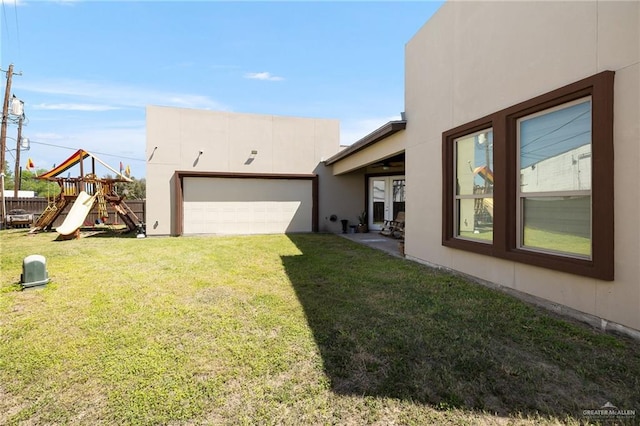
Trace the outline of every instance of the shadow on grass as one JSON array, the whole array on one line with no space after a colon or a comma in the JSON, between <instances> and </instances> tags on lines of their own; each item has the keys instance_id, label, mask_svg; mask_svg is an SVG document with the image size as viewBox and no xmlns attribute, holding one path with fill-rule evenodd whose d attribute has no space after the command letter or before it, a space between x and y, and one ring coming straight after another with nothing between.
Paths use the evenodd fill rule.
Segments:
<instances>
[{"instance_id":1,"label":"shadow on grass","mask_svg":"<svg viewBox=\"0 0 640 426\"><path fill-rule=\"evenodd\" d=\"M125 229L123 230L113 230L109 229L107 230L92 232L90 230L84 238L137 238L137 233L134 231L129 231Z\"/></svg>"},{"instance_id":2,"label":"shadow on grass","mask_svg":"<svg viewBox=\"0 0 640 426\"><path fill-rule=\"evenodd\" d=\"M640 346L637 342L600 333L583 325L558 318L506 295L414 263L395 258L338 237L323 235L289 235L290 240L301 250L302 255L284 257L282 261L304 311L322 357L326 374L330 380L333 391L339 394L388 397L429 404L439 409L458 408L507 416L534 416L581 419L583 410L597 409L610 402L621 409L640 409Z\"/></svg>"},{"instance_id":3,"label":"shadow on grass","mask_svg":"<svg viewBox=\"0 0 640 426\"><path fill-rule=\"evenodd\" d=\"M73 235L63 236L54 232L54 242L62 242L79 239L80 240L87 238L137 238L137 233L126 229L93 228L82 228L78 236Z\"/></svg>"}]
</instances>

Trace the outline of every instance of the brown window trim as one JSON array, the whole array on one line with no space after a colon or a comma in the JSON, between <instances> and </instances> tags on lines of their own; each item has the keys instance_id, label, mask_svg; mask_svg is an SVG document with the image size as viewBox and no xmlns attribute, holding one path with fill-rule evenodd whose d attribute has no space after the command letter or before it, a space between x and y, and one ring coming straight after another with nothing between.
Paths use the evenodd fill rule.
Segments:
<instances>
[{"instance_id":1,"label":"brown window trim","mask_svg":"<svg viewBox=\"0 0 640 426\"><path fill-rule=\"evenodd\" d=\"M174 179L175 198L174 207L175 215L172 235L179 236L183 235L184 223L184 177L191 177L216 178L231 178L236 179L240 178L251 179L308 180L312 180L312 232L318 232L319 226L319 213L318 180L318 175L314 174L263 174L241 173L213 172L175 171L173 181Z\"/></svg>"},{"instance_id":2,"label":"brown window trim","mask_svg":"<svg viewBox=\"0 0 640 426\"><path fill-rule=\"evenodd\" d=\"M445 246L569 273L610 281L614 279L614 195L613 103L614 71L605 71L600 73L444 132L442 137L443 187L442 198L443 202L442 243ZM517 157L516 124L519 118L575 100L591 95L592 104L592 255L590 260L525 250L517 248L516 185L516 161ZM455 139L489 127L493 128L494 154L494 234L493 245L454 237L454 180L453 150Z\"/></svg>"}]
</instances>

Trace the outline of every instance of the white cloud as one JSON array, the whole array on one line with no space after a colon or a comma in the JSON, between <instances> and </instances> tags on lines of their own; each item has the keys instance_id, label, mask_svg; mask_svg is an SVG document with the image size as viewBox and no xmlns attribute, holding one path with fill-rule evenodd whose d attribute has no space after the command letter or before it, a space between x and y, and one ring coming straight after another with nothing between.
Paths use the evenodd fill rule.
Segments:
<instances>
[{"instance_id":1,"label":"white cloud","mask_svg":"<svg viewBox=\"0 0 640 426\"><path fill-rule=\"evenodd\" d=\"M24 99L38 99L30 108L38 113L34 114L25 135L31 139L33 143L30 154L38 167L46 167L59 163L68 157L75 149L82 148L95 153L108 164L117 166L119 161L130 163L134 175L140 177L145 175L145 159L146 123L144 118L144 108L148 105L169 106L198 109L231 110L227 106L207 96L197 94L158 90L143 87L83 80L63 79L45 79L47 80L15 81L14 88L24 94ZM86 113L85 117L78 119L78 113ZM104 153L113 155L100 155ZM104 115L109 114L108 119Z\"/></svg>"},{"instance_id":2,"label":"white cloud","mask_svg":"<svg viewBox=\"0 0 640 426\"><path fill-rule=\"evenodd\" d=\"M245 78L249 79L253 79L267 81L283 81L284 79L283 77L275 76L268 72L260 72L256 73L247 73L245 74Z\"/></svg>"},{"instance_id":3,"label":"white cloud","mask_svg":"<svg viewBox=\"0 0 640 426\"><path fill-rule=\"evenodd\" d=\"M50 168L54 164L59 164L67 158L76 150L82 148L96 155L107 164L117 169L121 160L125 165L130 165L133 175L139 178L146 174L145 152L146 136L145 120L132 120L105 124L94 123L87 123L82 126L68 126L55 133L39 132L30 135L32 145L29 154L38 168ZM98 166L97 174L101 175L111 172Z\"/></svg>"},{"instance_id":4,"label":"white cloud","mask_svg":"<svg viewBox=\"0 0 640 426\"><path fill-rule=\"evenodd\" d=\"M341 120L340 143L342 145L350 145L356 142L362 138L390 121L400 120L401 116L397 115L396 116L378 117L351 119L345 119Z\"/></svg>"},{"instance_id":5,"label":"white cloud","mask_svg":"<svg viewBox=\"0 0 640 426\"><path fill-rule=\"evenodd\" d=\"M4 5L17 6L27 6L27 5L35 2L36 1L18 0L0 0L0 4ZM75 4L85 0L49 0L49 3L58 4L65 6Z\"/></svg>"},{"instance_id":6,"label":"white cloud","mask_svg":"<svg viewBox=\"0 0 640 426\"><path fill-rule=\"evenodd\" d=\"M54 80L43 80L30 83L18 82L14 85L17 89L37 93L79 99L101 105L108 105L112 108L143 108L149 105L156 105L203 109L229 110L229 107L206 96L186 93L167 92L148 88L80 80L58 79ZM71 102L71 104L83 104L86 102Z\"/></svg>"},{"instance_id":7,"label":"white cloud","mask_svg":"<svg viewBox=\"0 0 640 426\"><path fill-rule=\"evenodd\" d=\"M31 138L35 140L50 140L48 141L63 140L65 137L62 135L57 133L45 132L37 132L33 134L32 133Z\"/></svg>"},{"instance_id":8,"label":"white cloud","mask_svg":"<svg viewBox=\"0 0 640 426\"><path fill-rule=\"evenodd\" d=\"M51 110L74 111L89 111L87 112L95 111L97 112L114 110L121 109L113 106L106 105L88 104L65 103L51 104L43 103L32 106L35 110Z\"/></svg>"},{"instance_id":9,"label":"white cloud","mask_svg":"<svg viewBox=\"0 0 640 426\"><path fill-rule=\"evenodd\" d=\"M84 0L52 0L52 3L56 3L64 6L73 5L74 5L83 1Z\"/></svg>"}]
</instances>

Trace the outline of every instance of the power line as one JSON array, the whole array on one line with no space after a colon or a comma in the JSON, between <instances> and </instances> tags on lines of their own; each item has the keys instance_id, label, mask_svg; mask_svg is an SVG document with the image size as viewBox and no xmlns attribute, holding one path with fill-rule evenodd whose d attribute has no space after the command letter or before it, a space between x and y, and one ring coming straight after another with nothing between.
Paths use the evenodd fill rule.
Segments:
<instances>
[{"instance_id":1,"label":"power line","mask_svg":"<svg viewBox=\"0 0 640 426\"><path fill-rule=\"evenodd\" d=\"M2 3L2 13L4 22L4 26L6 33L8 43L11 44L12 40L12 37L10 33L10 28L8 23L8 19L6 7L6 0L0 0ZM16 25L16 37L17 49L18 57L20 57L20 39L18 29L17 3L17 0L14 0L14 10Z\"/></svg>"},{"instance_id":2,"label":"power line","mask_svg":"<svg viewBox=\"0 0 640 426\"><path fill-rule=\"evenodd\" d=\"M546 144L544 144L534 149L524 151L522 156L532 154L539 151L544 150L553 146L558 145L569 140L591 133L591 128L582 132L574 134L563 139L556 141L552 141ZM522 153L522 147L521 150Z\"/></svg>"},{"instance_id":3,"label":"power line","mask_svg":"<svg viewBox=\"0 0 640 426\"><path fill-rule=\"evenodd\" d=\"M130 157L119 155L95 151L92 150L91 153L112 157L120 159L127 159L133 161L147 162L143 159ZM30 139L30 143L41 145L49 146L57 148L66 149L76 151L81 148L71 147L42 142L36 141Z\"/></svg>"},{"instance_id":4,"label":"power line","mask_svg":"<svg viewBox=\"0 0 640 426\"><path fill-rule=\"evenodd\" d=\"M1 0L0 1L2 1L2 9L5 27L7 35L7 40L10 41L9 27L8 25L6 9L5 2Z\"/></svg>"},{"instance_id":5,"label":"power line","mask_svg":"<svg viewBox=\"0 0 640 426\"><path fill-rule=\"evenodd\" d=\"M21 56L21 48L20 35L18 17L18 11L17 0L14 0L15 22L16 20L16 32L17 42L18 58L22 57Z\"/></svg>"}]
</instances>

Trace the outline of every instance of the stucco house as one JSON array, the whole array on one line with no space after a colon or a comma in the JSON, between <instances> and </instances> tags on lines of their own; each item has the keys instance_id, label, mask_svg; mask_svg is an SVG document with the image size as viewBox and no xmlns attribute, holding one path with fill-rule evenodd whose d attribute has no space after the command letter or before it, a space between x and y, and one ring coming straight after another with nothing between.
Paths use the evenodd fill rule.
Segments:
<instances>
[{"instance_id":1,"label":"stucco house","mask_svg":"<svg viewBox=\"0 0 640 426\"><path fill-rule=\"evenodd\" d=\"M409 259L458 272L560 311L640 338L640 193L635 184L640 158L640 2L593 1L589 2L446 2L405 46L405 109L402 119L385 124L346 149L339 150L338 121L149 107L147 111L147 228L149 235L250 232L341 232L340 219L354 220L359 211L367 209L370 229L405 210L405 253Z\"/></svg>"}]
</instances>

